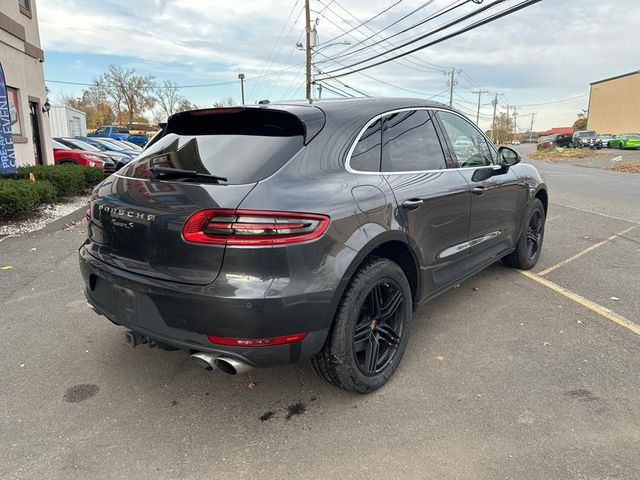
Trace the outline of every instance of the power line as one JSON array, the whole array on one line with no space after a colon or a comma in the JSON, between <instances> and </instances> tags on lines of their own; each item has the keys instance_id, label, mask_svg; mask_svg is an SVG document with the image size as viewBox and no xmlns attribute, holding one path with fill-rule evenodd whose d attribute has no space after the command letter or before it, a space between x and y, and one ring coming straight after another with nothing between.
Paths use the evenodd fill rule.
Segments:
<instances>
[{"instance_id":1,"label":"power line","mask_svg":"<svg viewBox=\"0 0 640 480\"><path fill-rule=\"evenodd\" d=\"M387 54L404 48L405 47L431 36L486 11L507 0L495 0L494 2L446 23L428 32L402 44L396 46L387 51ZM426 47L425 45L423 47L414 49L409 52L405 51L393 57L390 61L400 58ZM354 67L369 62L377 57L369 57L369 58L359 61L350 65L350 67ZM329 74L339 71L341 69L337 69L328 71ZM384 63L386 62L375 64L373 66ZM336 56L335 58L340 58Z\"/></svg>"},{"instance_id":2,"label":"power line","mask_svg":"<svg viewBox=\"0 0 640 480\"><path fill-rule=\"evenodd\" d=\"M396 6L405 0L398 0L388 7L384 9L375 15L357 25L350 30L328 40L323 43L330 43L335 41L354 31L367 24L379 17L385 13L386 13Z\"/></svg>"},{"instance_id":3,"label":"power line","mask_svg":"<svg viewBox=\"0 0 640 480\"><path fill-rule=\"evenodd\" d=\"M525 104L520 104L516 106L518 107L523 107L538 106L551 104L564 102L578 99L583 98L589 95L588 93L584 93L586 94L581 94L561 99L554 100L537 103Z\"/></svg>"},{"instance_id":4,"label":"power line","mask_svg":"<svg viewBox=\"0 0 640 480\"><path fill-rule=\"evenodd\" d=\"M199 88L220 86L236 84L237 80L236 80L205 84L187 85L178 85L170 87L165 87L161 85L155 86L141 87L144 89L157 89L174 88L178 89ZM258 76L245 78L245 82L258 80L262 78L265 78L280 74L284 72L299 68L301 64L297 64L274 72ZM49 83L64 84L68 85L92 87L96 85L93 83L74 82L66 81L45 79L45 82Z\"/></svg>"},{"instance_id":5,"label":"power line","mask_svg":"<svg viewBox=\"0 0 640 480\"><path fill-rule=\"evenodd\" d=\"M364 73L365 72L358 72L358 74L378 83L400 90L426 97L429 99L436 97L448 92L448 89L435 95L428 93L404 87L399 86ZM316 53L319 55L329 58L323 53ZM342 62L336 62L340 64Z\"/></svg>"},{"instance_id":6,"label":"power line","mask_svg":"<svg viewBox=\"0 0 640 480\"><path fill-rule=\"evenodd\" d=\"M347 52L356 47L358 44L352 46L336 54L333 58L342 58L354 55L371 47L385 42L389 42L390 39L414 29L424 24L456 9L465 4L470 2L472 0L465 0L461 3L455 5L455 1L450 4L446 7L438 11L419 22L412 25L394 34L380 40L369 45L365 44L362 48L351 52ZM376 36L380 36L382 32L393 26L412 15L416 13L420 10L433 3L434 0L430 0L408 14L384 28L360 41L360 45ZM442 67L434 65L434 68L440 69Z\"/></svg>"},{"instance_id":7,"label":"power line","mask_svg":"<svg viewBox=\"0 0 640 480\"><path fill-rule=\"evenodd\" d=\"M288 15L286 20L281 30L280 31L275 43L273 45L260 73L264 74L271 66L280 52L284 44L284 40L289 37L299 18L300 14L295 19L291 28L280 45L280 41L298 5L300 0L296 0ZM253 86L250 95L253 96L256 92L257 88L261 85L262 81L262 80ZM276 47L278 48L276 52Z\"/></svg>"},{"instance_id":8,"label":"power line","mask_svg":"<svg viewBox=\"0 0 640 480\"><path fill-rule=\"evenodd\" d=\"M541 1L542 0L526 0L503 11L473 23L459 30L446 35L440 38L406 52L397 55L391 58L374 63L349 72L333 75L329 78L336 78L352 74L357 72L375 67L398 59L455 37L508 15ZM425 38L425 35L418 38L399 47L395 47L392 51ZM350 65L349 68L366 62L371 60L376 57ZM332 73L340 71L342 69L337 69L326 73ZM495 4L500 3L506 0L497 0ZM466 16L456 23L470 17ZM490 7L488 6L483 9Z\"/></svg>"},{"instance_id":9,"label":"power line","mask_svg":"<svg viewBox=\"0 0 640 480\"><path fill-rule=\"evenodd\" d=\"M404 66L418 70L423 71L427 68L430 70L437 70L432 67L424 67L419 63L412 59L405 59L405 61L413 65L411 66L403 63ZM329 10L347 25L352 26L352 24L337 12L331 8ZM343 9L347 14L357 21L360 20L336 0L336 5ZM325 19L344 32L347 32L342 27L323 15ZM363 25L370 31L373 32L373 37L380 34L367 25ZM356 45L361 44L366 40L360 40L351 33L348 35L359 41ZM381 42L377 42L372 45L367 45L366 48L374 49L372 48L379 43L384 42L384 38ZM382 51L381 55L386 55L386 53ZM362 32L357 32L363 35L366 35ZM380 53L378 49L373 51ZM418 69L414 66L422 67ZM351 54L343 55L344 57ZM323 0L319 0L321 4ZM385 42L390 44L389 42Z\"/></svg>"}]
</instances>

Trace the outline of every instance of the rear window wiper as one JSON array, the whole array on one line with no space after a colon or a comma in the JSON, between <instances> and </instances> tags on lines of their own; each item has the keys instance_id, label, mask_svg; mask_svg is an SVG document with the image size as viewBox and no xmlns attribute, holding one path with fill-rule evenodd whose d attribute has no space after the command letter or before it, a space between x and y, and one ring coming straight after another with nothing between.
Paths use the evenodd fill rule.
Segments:
<instances>
[{"instance_id":1,"label":"rear window wiper","mask_svg":"<svg viewBox=\"0 0 640 480\"><path fill-rule=\"evenodd\" d=\"M228 178L205 173L202 173L192 170L179 169L167 167L155 166L150 168L150 172L154 175L155 178L162 179L169 179L167 178L178 179L182 178L189 179L196 179L207 180L215 182L227 182Z\"/></svg>"}]
</instances>

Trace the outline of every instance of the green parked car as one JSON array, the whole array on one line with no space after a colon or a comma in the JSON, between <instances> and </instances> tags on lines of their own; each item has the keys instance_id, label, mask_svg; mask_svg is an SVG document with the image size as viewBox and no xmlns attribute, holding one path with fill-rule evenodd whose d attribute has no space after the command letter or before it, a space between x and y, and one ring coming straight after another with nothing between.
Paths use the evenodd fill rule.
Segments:
<instances>
[{"instance_id":1,"label":"green parked car","mask_svg":"<svg viewBox=\"0 0 640 480\"><path fill-rule=\"evenodd\" d=\"M640 134L636 133L631 133L627 134L623 134L617 135L609 141L609 148L618 149L635 149L640 148Z\"/></svg>"}]
</instances>

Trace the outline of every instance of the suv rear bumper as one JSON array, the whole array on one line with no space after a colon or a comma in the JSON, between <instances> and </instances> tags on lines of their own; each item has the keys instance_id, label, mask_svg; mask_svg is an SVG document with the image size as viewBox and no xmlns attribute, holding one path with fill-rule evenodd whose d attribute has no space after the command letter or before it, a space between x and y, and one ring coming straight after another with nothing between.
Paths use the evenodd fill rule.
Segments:
<instances>
[{"instance_id":1,"label":"suv rear bumper","mask_svg":"<svg viewBox=\"0 0 640 480\"><path fill-rule=\"evenodd\" d=\"M245 362L254 367L266 367L309 359L322 348L328 333L333 315L332 306L333 290L315 291L310 290L317 282L295 289L305 294L289 296L266 296L265 281L257 279L254 285L247 285L252 280L244 279L243 289L228 281L222 273L213 284L203 286L179 284L136 275L106 264L92 256L82 246L79 252L80 268L85 284L85 295L92 309L112 322L158 342L189 352L201 351L234 358ZM302 341L284 345L255 347L237 347L218 345L209 342L207 335L240 338L265 338L308 332Z\"/></svg>"}]
</instances>

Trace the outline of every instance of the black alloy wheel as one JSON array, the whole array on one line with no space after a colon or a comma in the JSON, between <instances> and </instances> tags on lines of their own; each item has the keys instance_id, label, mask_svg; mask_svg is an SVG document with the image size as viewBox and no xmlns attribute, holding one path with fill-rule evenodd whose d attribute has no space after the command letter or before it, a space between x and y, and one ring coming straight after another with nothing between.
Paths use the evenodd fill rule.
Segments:
<instances>
[{"instance_id":1,"label":"black alloy wheel","mask_svg":"<svg viewBox=\"0 0 640 480\"><path fill-rule=\"evenodd\" d=\"M508 267L526 270L533 268L539 260L543 243L546 213L543 205L540 199L535 198L532 203L530 211L528 215L528 221L524 223L522 232L516 244L514 251L502 258L502 262Z\"/></svg>"},{"instance_id":2,"label":"black alloy wheel","mask_svg":"<svg viewBox=\"0 0 640 480\"><path fill-rule=\"evenodd\" d=\"M413 306L411 288L404 272L399 265L389 259L371 256L359 268L345 291L337 312L331 332L322 350L315 355L311 362L317 374L329 382L348 391L360 393L368 393L381 387L392 377L403 357L408 341Z\"/></svg>"},{"instance_id":3,"label":"black alloy wheel","mask_svg":"<svg viewBox=\"0 0 640 480\"><path fill-rule=\"evenodd\" d=\"M543 223L542 213L538 210L534 210L530 218L526 236L528 259L532 260L537 256L540 249L542 233Z\"/></svg>"},{"instance_id":4,"label":"black alloy wheel","mask_svg":"<svg viewBox=\"0 0 640 480\"><path fill-rule=\"evenodd\" d=\"M362 373L369 376L374 375L384 370L392 361L400 345L404 324L403 317L398 314L403 301L403 294L400 288L392 280L384 279L375 284L368 293L360 309L358 321L354 328L353 341L353 351L357 365Z\"/></svg>"}]
</instances>

